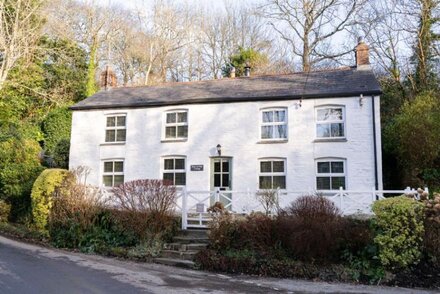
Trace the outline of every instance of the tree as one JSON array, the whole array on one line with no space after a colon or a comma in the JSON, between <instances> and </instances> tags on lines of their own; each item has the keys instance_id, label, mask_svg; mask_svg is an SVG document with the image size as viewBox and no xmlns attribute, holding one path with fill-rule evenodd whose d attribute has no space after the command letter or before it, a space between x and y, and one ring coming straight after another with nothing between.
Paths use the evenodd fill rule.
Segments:
<instances>
[{"instance_id":1,"label":"tree","mask_svg":"<svg viewBox=\"0 0 440 294\"><path fill-rule=\"evenodd\" d=\"M332 60L339 58L351 52L351 49L343 50L335 50L335 37L350 27L356 24L356 15L365 2L364 0L324 0L320 1L310 0L288 1L290 0L268 0L263 7L266 16L270 21L272 27L291 48L293 55L300 57L303 71L309 71L325 61Z\"/></svg>"},{"instance_id":2,"label":"tree","mask_svg":"<svg viewBox=\"0 0 440 294\"><path fill-rule=\"evenodd\" d=\"M229 76L231 68L235 68L236 74L238 76L244 76L245 67L248 66L256 73L263 73L267 67L269 62L267 56L251 48L245 49L240 47L237 54L230 55L229 62L223 69L223 76Z\"/></svg>"},{"instance_id":3,"label":"tree","mask_svg":"<svg viewBox=\"0 0 440 294\"><path fill-rule=\"evenodd\" d=\"M0 3L0 89L4 88L4 84L7 79L10 72L19 62L30 55L34 50L34 48L40 37L43 20L40 15L42 8L46 1L42 0L2 0Z\"/></svg>"}]
</instances>

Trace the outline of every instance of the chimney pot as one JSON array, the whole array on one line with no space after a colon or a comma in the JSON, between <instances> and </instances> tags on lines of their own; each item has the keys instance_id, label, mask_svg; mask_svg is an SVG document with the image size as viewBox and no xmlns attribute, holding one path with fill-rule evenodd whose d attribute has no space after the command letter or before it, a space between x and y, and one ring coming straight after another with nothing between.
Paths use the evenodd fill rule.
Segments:
<instances>
[{"instance_id":1,"label":"chimney pot","mask_svg":"<svg viewBox=\"0 0 440 294\"><path fill-rule=\"evenodd\" d=\"M369 52L369 46L363 41L362 37L358 37L358 44L355 49L356 65L357 69L360 70L370 69Z\"/></svg>"},{"instance_id":2,"label":"chimney pot","mask_svg":"<svg viewBox=\"0 0 440 294\"><path fill-rule=\"evenodd\" d=\"M235 67L232 66L230 70L229 76L231 77L229 78L235 78L236 74L236 70Z\"/></svg>"}]
</instances>

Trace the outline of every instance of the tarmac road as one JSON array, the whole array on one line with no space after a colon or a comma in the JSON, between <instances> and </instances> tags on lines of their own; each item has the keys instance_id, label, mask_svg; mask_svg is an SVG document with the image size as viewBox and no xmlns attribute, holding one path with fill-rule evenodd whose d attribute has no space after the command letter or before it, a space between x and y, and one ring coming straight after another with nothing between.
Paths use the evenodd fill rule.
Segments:
<instances>
[{"instance_id":1,"label":"tarmac road","mask_svg":"<svg viewBox=\"0 0 440 294\"><path fill-rule=\"evenodd\" d=\"M145 263L138 263L97 256L69 252L47 248L15 241L0 236L0 293L24 294L29 293L119 293L245 293L388 293L392 294L421 293L434 293L436 292L409 289L316 282L297 280L275 279L244 276L230 276Z\"/></svg>"}]
</instances>

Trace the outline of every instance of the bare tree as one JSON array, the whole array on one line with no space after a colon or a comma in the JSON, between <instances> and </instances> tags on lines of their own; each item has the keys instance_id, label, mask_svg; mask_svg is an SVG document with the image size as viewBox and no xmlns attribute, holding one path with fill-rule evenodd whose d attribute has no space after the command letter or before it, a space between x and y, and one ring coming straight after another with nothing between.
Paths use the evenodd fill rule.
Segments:
<instances>
[{"instance_id":1,"label":"bare tree","mask_svg":"<svg viewBox=\"0 0 440 294\"><path fill-rule=\"evenodd\" d=\"M29 55L35 48L37 42L41 35L41 29L43 20L39 15L46 1L42 0L1 0L0 3L0 89L3 87L10 71L22 59Z\"/></svg>"},{"instance_id":2,"label":"bare tree","mask_svg":"<svg viewBox=\"0 0 440 294\"><path fill-rule=\"evenodd\" d=\"M294 55L300 57L303 70L308 71L317 66L324 61L339 58L350 52L349 50L334 50L337 36L356 23L355 17L366 0L301 0L297 1L281 0L268 0L266 4L262 7L264 14L270 21L272 27L290 47Z\"/></svg>"}]
</instances>

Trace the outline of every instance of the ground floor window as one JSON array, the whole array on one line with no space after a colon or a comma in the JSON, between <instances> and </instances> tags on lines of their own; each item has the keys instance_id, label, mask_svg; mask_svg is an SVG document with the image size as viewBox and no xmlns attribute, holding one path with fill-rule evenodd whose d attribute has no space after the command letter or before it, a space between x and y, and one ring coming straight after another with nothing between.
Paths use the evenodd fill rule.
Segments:
<instances>
[{"instance_id":1,"label":"ground floor window","mask_svg":"<svg viewBox=\"0 0 440 294\"><path fill-rule=\"evenodd\" d=\"M177 158L167 158L163 159L163 180L168 181L172 183L172 185L179 186L185 186L186 184L186 169L185 158L179 157L175 157Z\"/></svg>"},{"instance_id":2,"label":"ground floor window","mask_svg":"<svg viewBox=\"0 0 440 294\"><path fill-rule=\"evenodd\" d=\"M260 159L259 162L259 188L262 189L278 189L276 188L285 189L286 187L286 166L285 159Z\"/></svg>"},{"instance_id":3,"label":"ground floor window","mask_svg":"<svg viewBox=\"0 0 440 294\"><path fill-rule=\"evenodd\" d=\"M317 176L316 177L316 184L317 190L338 190L341 186L344 190L346 187L346 176L345 171L346 169L345 164L346 166L345 160L337 159L327 159L322 160L318 160L316 163Z\"/></svg>"},{"instance_id":4,"label":"ground floor window","mask_svg":"<svg viewBox=\"0 0 440 294\"><path fill-rule=\"evenodd\" d=\"M119 160L115 160L113 161L104 161L103 178L103 183L105 187L112 187L120 185L120 184L124 183L124 161Z\"/></svg>"}]
</instances>

